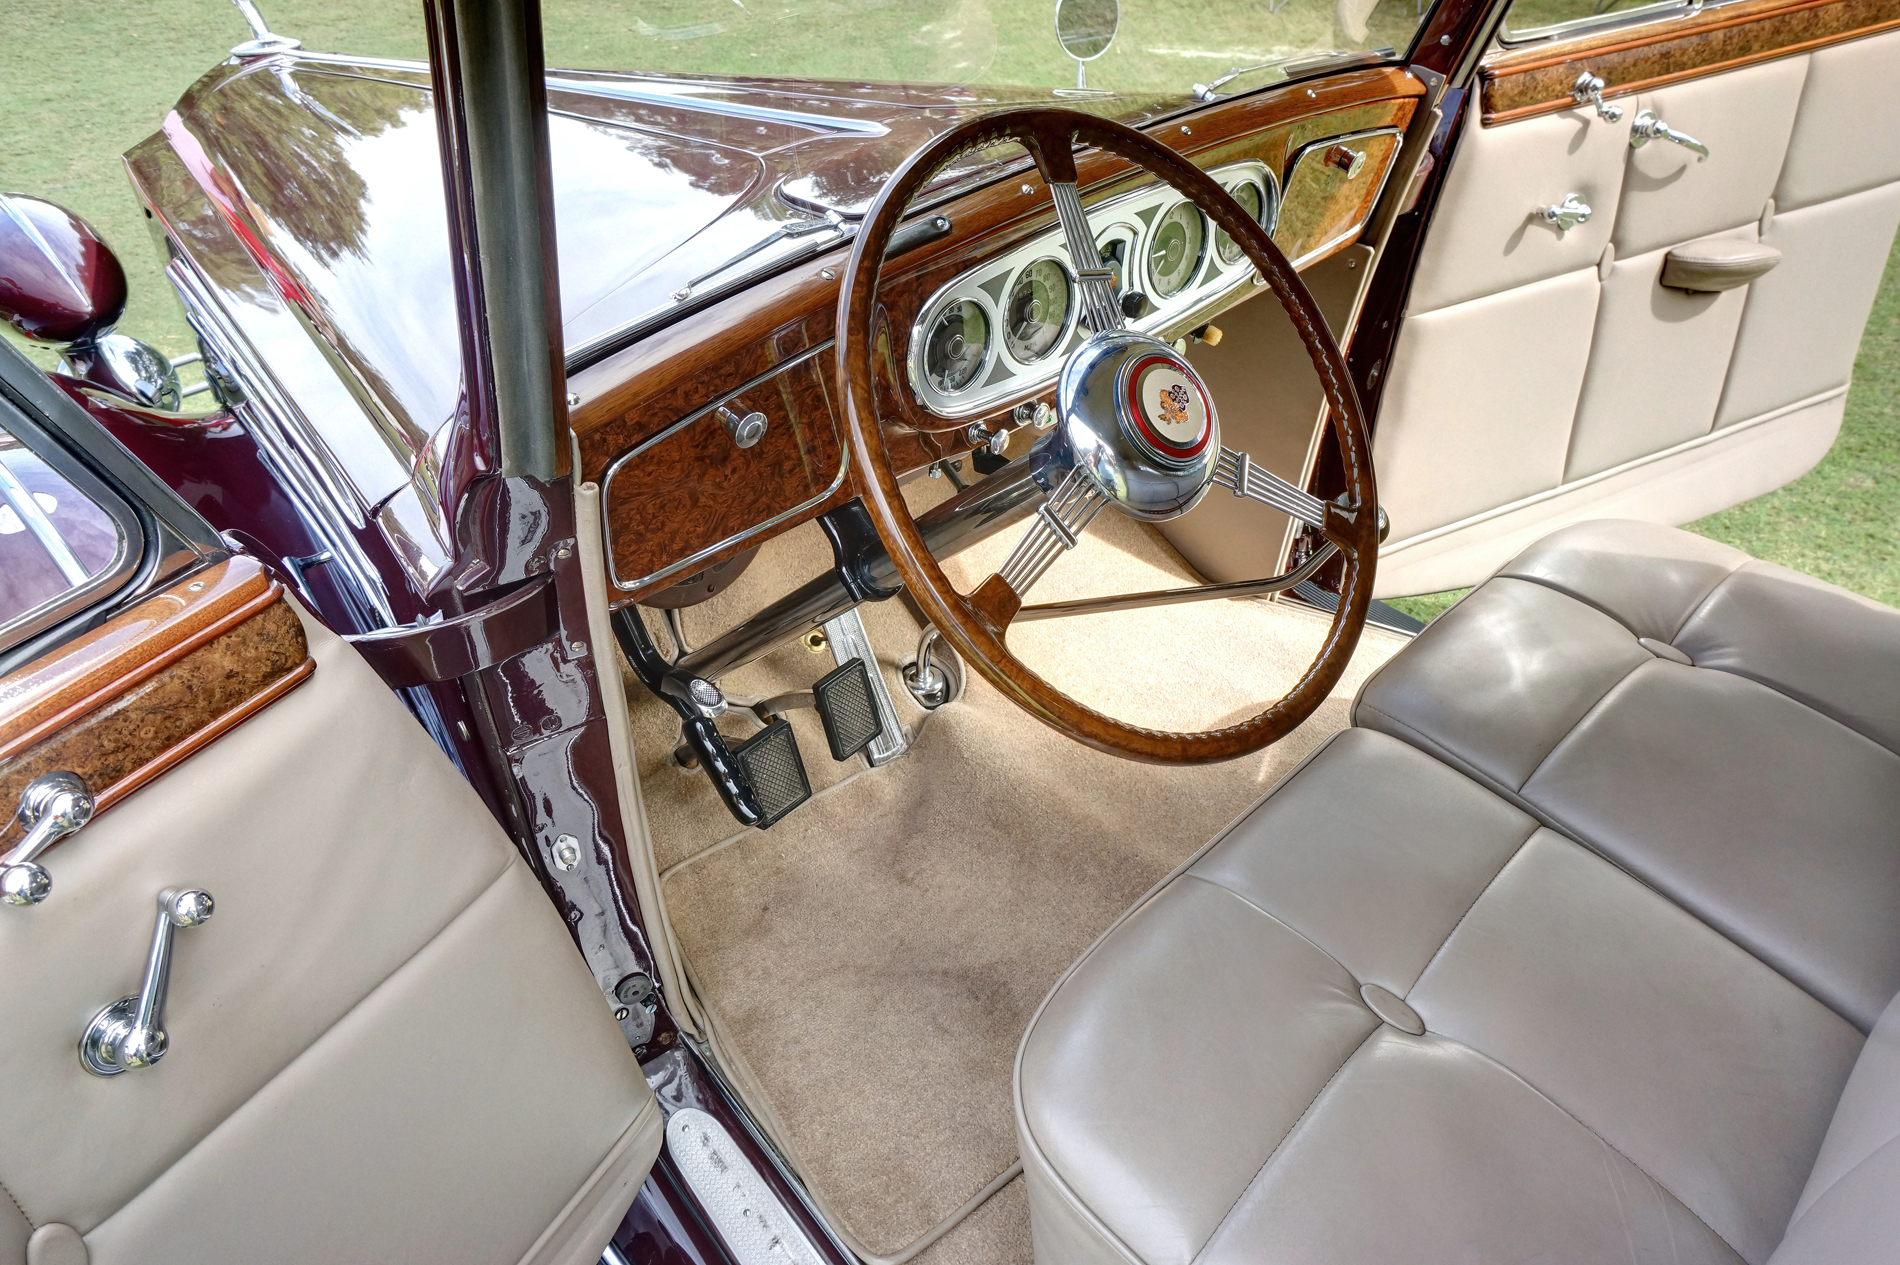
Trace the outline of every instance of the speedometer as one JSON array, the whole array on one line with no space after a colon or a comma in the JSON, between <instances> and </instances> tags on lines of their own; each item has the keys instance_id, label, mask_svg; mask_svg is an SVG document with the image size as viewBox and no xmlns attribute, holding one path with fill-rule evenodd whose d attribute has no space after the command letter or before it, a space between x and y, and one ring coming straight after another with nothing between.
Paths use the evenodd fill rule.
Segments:
<instances>
[{"instance_id":1,"label":"speedometer","mask_svg":"<svg viewBox=\"0 0 1900 1265\"><path fill-rule=\"evenodd\" d=\"M1264 205L1264 199L1260 187L1250 180L1234 187L1231 192L1235 200L1252 220L1257 223L1261 222ZM1231 265L1239 261L1243 253L1239 243L1223 229L1218 231L1216 239L1216 252L1222 263Z\"/></svg>"},{"instance_id":2,"label":"speedometer","mask_svg":"<svg viewBox=\"0 0 1900 1265\"><path fill-rule=\"evenodd\" d=\"M1010 291L1005 313L1004 343L1011 354L1021 362L1033 362L1049 354L1066 327L1070 304L1070 281L1066 271L1056 259L1046 258L1031 263L1020 272Z\"/></svg>"},{"instance_id":3,"label":"speedometer","mask_svg":"<svg viewBox=\"0 0 1900 1265\"><path fill-rule=\"evenodd\" d=\"M929 385L943 394L954 394L968 387L976 378L987 360L991 344L990 324L983 308L973 301L966 299L948 304L935 319L926 336L923 365Z\"/></svg>"},{"instance_id":4,"label":"speedometer","mask_svg":"<svg viewBox=\"0 0 1900 1265\"><path fill-rule=\"evenodd\" d=\"M1148 270L1154 293L1163 298L1171 297L1185 288L1192 279L1202 257L1205 245L1205 225L1200 211L1190 203L1178 202L1160 219L1147 246Z\"/></svg>"}]
</instances>

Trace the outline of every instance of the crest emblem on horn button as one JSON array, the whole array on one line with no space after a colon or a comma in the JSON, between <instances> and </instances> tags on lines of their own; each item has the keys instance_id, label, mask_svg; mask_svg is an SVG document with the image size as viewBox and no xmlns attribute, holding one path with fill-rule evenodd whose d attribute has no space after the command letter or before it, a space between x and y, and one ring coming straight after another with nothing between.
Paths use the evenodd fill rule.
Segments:
<instances>
[{"instance_id":1,"label":"crest emblem on horn button","mask_svg":"<svg viewBox=\"0 0 1900 1265\"><path fill-rule=\"evenodd\" d=\"M1209 442L1211 427L1205 392L1189 368L1173 356L1156 353L1134 359L1127 368L1124 408L1132 436L1153 456L1170 464L1190 462L1199 455Z\"/></svg>"}]
</instances>

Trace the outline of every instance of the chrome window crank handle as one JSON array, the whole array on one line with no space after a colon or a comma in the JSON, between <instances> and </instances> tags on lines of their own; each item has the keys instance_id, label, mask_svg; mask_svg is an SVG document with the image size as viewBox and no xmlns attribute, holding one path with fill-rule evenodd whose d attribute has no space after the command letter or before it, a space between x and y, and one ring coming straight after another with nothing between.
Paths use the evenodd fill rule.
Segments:
<instances>
[{"instance_id":1,"label":"chrome window crank handle","mask_svg":"<svg viewBox=\"0 0 1900 1265\"><path fill-rule=\"evenodd\" d=\"M140 993L111 1004L95 1015L81 1039L79 1053L83 1067L97 1076L113 1076L132 1069L152 1066L164 1056L169 1045L164 1019L175 930L198 926L210 918L216 905L208 892L200 889L167 889L158 896L158 912Z\"/></svg>"},{"instance_id":2,"label":"chrome window crank handle","mask_svg":"<svg viewBox=\"0 0 1900 1265\"><path fill-rule=\"evenodd\" d=\"M1646 109L1638 113L1632 125L1630 144L1632 148L1641 148L1653 139L1665 139L1705 157L1711 156L1708 146L1688 135L1673 129L1652 110Z\"/></svg>"},{"instance_id":3,"label":"chrome window crank handle","mask_svg":"<svg viewBox=\"0 0 1900 1265\"><path fill-rule=\"evenodd\" d=\"M82 828L95 813L95 800L85 780L72 772L53 772L34 779L23 790L15 819L27 833L20 843L0 857L0 901L17 906L36 905L50 893L51 878L47 870L34 859L50 845Z\"/></svg>"}]
</instances>

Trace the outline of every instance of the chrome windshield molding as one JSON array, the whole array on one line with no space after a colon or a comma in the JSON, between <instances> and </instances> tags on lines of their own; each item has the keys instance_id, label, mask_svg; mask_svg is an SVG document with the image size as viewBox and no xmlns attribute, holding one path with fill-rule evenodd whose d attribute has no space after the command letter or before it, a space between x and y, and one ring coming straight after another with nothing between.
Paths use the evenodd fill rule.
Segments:
<instances>
[{"instance_id":1,"label":"chrome windshield molding","mask_svg":"<svg viewBox=\"0 0 1900 1265\"><path fill-rule=\"evenodd\" d=\"M648 586L682 572L726 548L772 528L828 499L842 486L849 469L849 452L839 435L839 469L830 484L810 498L643 577L625 579L619 574L614 556L612 518L603 511L606 560L609 580L615 589L624 593ZM717 411L731 401L830 350L836 344L834 339L827 339L801 351L696 410L612 460L601 478L602 509L610 506L614 478L630 462L694 424L710 416L718 421Z\"/></svg>"},{"instance_id":2,"label":"chrome windshield molding","mask_svg":"<svg viewBox=\"0 0 1900 1265\"><path fill-rule=\"evenodd\" d=\"M1340 232L1291 261L1296 271L1323 257L1336 248L1357 239L1370 221L1384 194L1385 187L1398 164L1396 151L1393 160L1385 163L1379 177L1379 183L1372 196L1365 200L1366 214L1345 226ZM1334 147L1357 141L1386 136L1399 137L1402 146L1404 130L1394 127L1385 127L1322 138L1300 148L1289 163L1286 187L1291 190L1303 164L1309 162L1323 162L1325 154Z\"/></svg>"},{"instance_id":3,"label":"chrome windshield molding","mask_svg":"<svg viewBox=\"0 0 1900 1265\"><path fill-rule=\"evenodd\" d=\"M651 105L684 106L700 112L753 121L780 123L819 131L872 137L888 135L889 128L878 122L839 118L835 116L710 97L700 94L721 90L713 85L684 84L677 87L654 84L637 86L618 80L585 80L549 75L546 80L548 89L611 97Z\"/></svg>"},{"instance_id":4,"label":"chrome windshield molding","mask_svg":"<svg viewBox=\"0 0 1900 1265\"><path fill-rule=\"evenodd\" d=\"M1137 261L1149 247L1165 211L1184 198L1169 185L1156 183L1084 207L1072 186L1051 186L1059 223L943 285L924 302L913 325L906 364L912 398L931 415L954 421L991 412L1001 401L1039 392L1055 381L1067 354L1089 336L1088 323L1077 318L1090 312L1094 294L1109 293L1112 326L1166 338L1186 333L1213 316L1218 305L1258 276L1244 257L1230 264L1219 260L1211 229L1193 273L1177 294L1164 298L1148 293L1148 311L1137 319L1125 320L1119 309L1119 290L1142 289ZM1005 311L1008 296L1024 269L1052 255L1065 265L1072 287L1069 323L1051 351L1037 360L1024 362L1009 351L1001 328L995 331L993 350L971 387L950 395L930 387L924 368L924 333L951 303L968 299L992 314ZM1280 184L1264 163L1251 160L1211 169L1209 174L1229 188L1246 181L1260 187L1263 225L1273 232L1281 203ZM1122 287L1114 287L1100 260L1100 250L1117 235L1129 243ZM1091 241L1078 265L1069 229L1076 210L1082 211ZM1075 195L1076 207L1063 217L1064 189Z\"/></svg>"},{"instance_id":5,"label":"chrome windshield molding","mask_svg":"<svg viewBox=\"0 0 1900 1265\"><path fill-rule=\"evenodd\" d=\"M1259 597L1286 591L1306 581L1335 556L1339 548L1329 540L1298 568L1278 576L1254 580L1196 586L1024 606L1015 614L1013 622L1018 622L1130 610L1219 599Z\"/></svg>"},{"instance_id":6,"label":"chrome windshield molding","mask_svg":"<svg viewBox=\"0 0 1900 1265\"><path fill-rule=\"evenodd\" d=\"M69 586L79 586L89 578L89 574L73 553L71 548L31 493L12 473L4 463L0 461L0 497L51 558Z\"/></svg>"},{"instance_id":7,"label":"chrome windshield molding","mask_svg":"<svg viewBox=\"0 0 1900 1265\"><path fill-rule=\"evenodd\" d=\"M344 472L331 460L327 449L267 365L220 306L188 258L180 256L167 265L166 274L178 290L194 330L218 360L235 375L246 397L229 407L257 443L260 459L275 476L300 517L330 556L329 564L343 569L348 586L382 627L396 622L379 572L370 562L351 529L369 526L369 515Z\"/></svg>"}]
</instances>

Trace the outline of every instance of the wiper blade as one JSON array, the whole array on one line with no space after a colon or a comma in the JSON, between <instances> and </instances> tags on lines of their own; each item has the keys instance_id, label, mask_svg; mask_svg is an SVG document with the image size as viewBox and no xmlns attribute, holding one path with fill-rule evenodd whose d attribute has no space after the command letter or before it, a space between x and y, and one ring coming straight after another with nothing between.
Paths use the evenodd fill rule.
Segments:
<instances>
[{"instance_id":1,"label":"wiper blade","mask_svg":"<svg viewBox=\"0 0 1900 1265\"><path fill-rule=\"evenodd\" d=\"M772 233L706 272L690 280L670 296L676 301L683 301L691 297L695 287L725 272L782 241L829 230L848 235L857 227L835 211L826 210L822 219L783 222Z\"/></svg>"},{"instance_id":2,"label":"wiper blade","mask_svg":"<svg viewBox=\"0 0 1900 1265\"><path fill-rule=\"evenodd\" d=\"M1266 70L1278 69L1288 79L1328 69L1338 69L1361 63L1370 64L1383 62L1396 57L1396 51L1392 46L1371 50L1335 50L1314 54L1304 54L1275 59L1245 67L1236 67L1206 84L1197 83L1192 86L1193 97L1206 104L1219 99L1218 89L1239 77Z\"/></svg>"}]
</instances>

